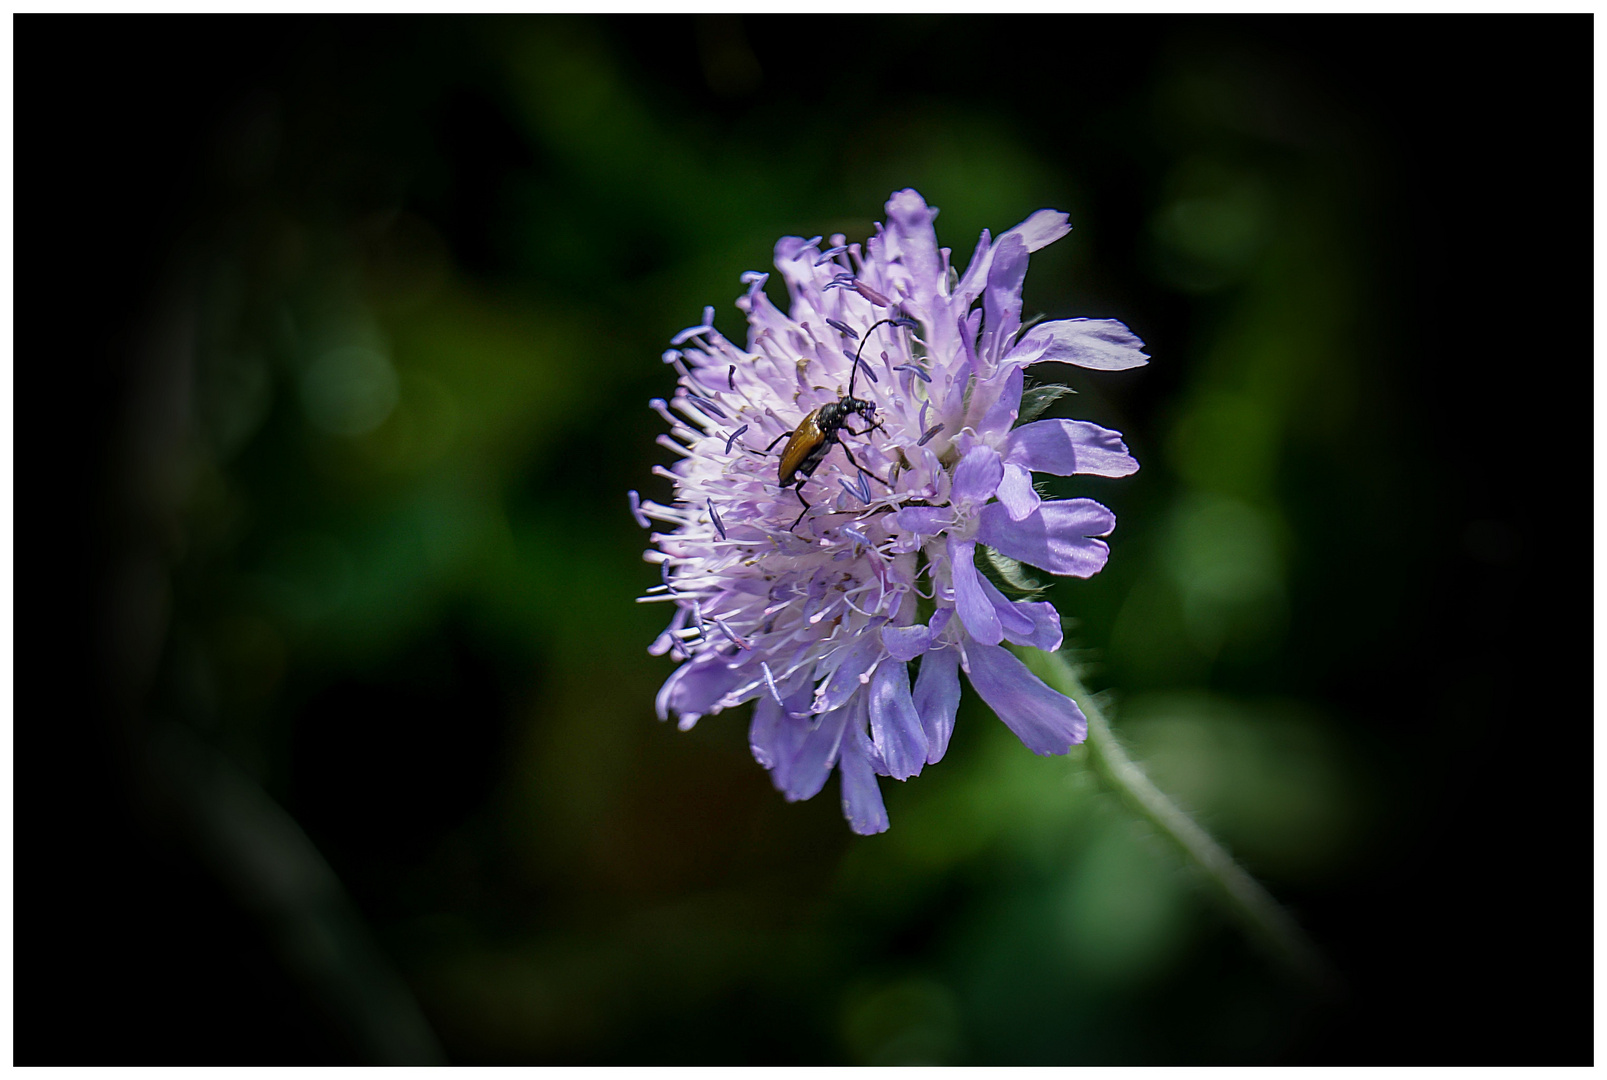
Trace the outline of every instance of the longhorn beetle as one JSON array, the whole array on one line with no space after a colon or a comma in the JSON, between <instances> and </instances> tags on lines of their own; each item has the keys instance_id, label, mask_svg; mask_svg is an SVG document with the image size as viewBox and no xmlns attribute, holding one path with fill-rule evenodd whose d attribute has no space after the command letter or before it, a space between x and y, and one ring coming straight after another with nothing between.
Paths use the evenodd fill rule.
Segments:
<instances>
[{"instance_id":1,"label":"longhorn beetle","mask_svg":"<svg viewBox=\"0 0 1607 1080\"><path fill-rule=\"evenodd\" d=\"M785 432L772 441L766 449L767 454L783 438L788 439L778 462L778 479L782 486L792 485L803 507L789 529L794 530L811 505L802 495L802 488L823 462L833 445L841 446L845 455L857 470L871 476L890 488L890 484L859 465L846 445L840 442L840 433L844 431L856 436L866 434L873 428L887 430L875 417L875 402L854 397L861 352L875 330L882 325L905 325L906 318L883 319L873 324L865 333L856 352L848 391L836 401L827 403L807 415L793 431ZM865 431L855 431L845 425L854 413L862 417L869 423Z\"/></svg>"}]
</instances>

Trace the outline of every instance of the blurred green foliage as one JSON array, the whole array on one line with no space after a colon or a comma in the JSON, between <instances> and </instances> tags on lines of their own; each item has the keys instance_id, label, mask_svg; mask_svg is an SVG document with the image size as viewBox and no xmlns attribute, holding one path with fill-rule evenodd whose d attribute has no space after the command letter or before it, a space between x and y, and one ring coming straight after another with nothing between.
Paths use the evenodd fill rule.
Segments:
<instances>
[{"instance_id":1,"label":"blurred green foliage","mask_svg":"<svg viewBox=\"0 0 1607 1080\"><path fill-rule=\"evenodd\" d=\"M711 302L722 332L739 337L738 273L767 266L777 236L868 232L891 190L913 185L942 210L938 233L963 265L984 225L998 232L1045 205L1070 212L1074 233L1032 260L1029 310L1121 318L1151 342L1152 366L1129 374L1068 373L1077 392L1050 409L1123 429L1144 469L1131 480L1052 479L1055 496L1093 495L1118 512L1110 567L1094 580L1057 582L1050 597L1078 622L1067 642L1116 696L1117 725L1156 778L1281 894L1311 900L1367 863L1388 804L1380 757L1326 688L1365 651L1354 631L1390 620L1405 542L1375 526L1411 517L1391 471L1359 467L1399 448L1378 324L1358 317L1375 296L1371 132L1277 50L1222 30L1168 29L1142 69L1097 57L1059 83L1036 74L1024 96L966 81L987 54L965 22L932 17L795 24L712 16L689 20L504 19L395 24L361 48L329 28L312 32L289 76L233 113L213 149L214 227L192 249L193 413L170 691L175 708L294 814L347 885L453 1060L468 1062L1160 1062L1276 1059L1309 1035L1315 1005L1283 985L1227 926L1169 851L1098 788L1080 760L1034 758L968 695L950 755L911 784L884 783L893 829L877 839L851 837L830 790L804 805L785 804L746 750L746 711L706 718L688 735L653 719L653 693L671 666L645 654L666 609L631 602L655 578L623 492L665 496L648 399L672 387L658 353ZM899 57L896 73L850 61L879 42Z\"/></svg>"}]
</instances>

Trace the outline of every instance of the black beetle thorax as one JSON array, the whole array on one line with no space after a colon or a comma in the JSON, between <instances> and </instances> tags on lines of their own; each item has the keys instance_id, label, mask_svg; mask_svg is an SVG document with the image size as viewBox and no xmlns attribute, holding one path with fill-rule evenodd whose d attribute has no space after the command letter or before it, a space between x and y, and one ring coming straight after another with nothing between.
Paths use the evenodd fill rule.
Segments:
<instances>
[{"instance_id":1,"label":"black beetle thorax","mask_svg":"<svg viewBox=\"0 0 1607 1080\"><path fill-rule=\"evenodd\" d=\"M818 427L824 432L830 431L840 428L846 421L849 415L855 411L850 403L853 399L842 399L822 405L818 412L816 422Z\"/></svg>"}]
</instances>

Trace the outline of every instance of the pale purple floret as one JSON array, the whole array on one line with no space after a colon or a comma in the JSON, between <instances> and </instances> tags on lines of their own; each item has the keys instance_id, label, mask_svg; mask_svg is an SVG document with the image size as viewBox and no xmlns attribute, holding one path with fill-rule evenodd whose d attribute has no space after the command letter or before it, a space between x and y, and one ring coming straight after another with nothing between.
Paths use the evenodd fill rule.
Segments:
<instances>
[{"instance_id":1,"label":"pale purple floret","mask_svg":"<svg viewBox=\"0 0 1607 1080\"><path fill-rule=\"evenodd\" d=\"M1075 704L1037 679L1005 646L1061 647L1061 619L1051 602L1008 599L979 567L1003 555L1056 576L1088 577L1104 565L1115 517L1091 499L1045 500L1033 486L1034 473L1126 477L1138 467L1117 433L1087 422L1052 418L1019 424L1026 365L1053 362L1114 371L1147 363L1142 342L1114 319L1044 321L1022 333L1022 290L1030 254L1070 232L1065 214L1043 209L995 239L984 232L963 273L951 277L948 250L937 247L933 209L912 189L891 196L886 220L864 244L785 237L775 246L775 267L789 307L776 308L764 289L770 274L743 273L747 341L738 346L713 329L713 310L674 338L664 358L679 373L679 396L649 403L671 426L663 440L681 459L657 470L676 484L670 505L629 497L634 517L663 523L646 558L660 564L664 582L641 599L675 605L670 625L648 651L683 660L657 694L657 714L687 729L702 716L755 701L749 736L753 754L788 800L810 799L838 772L844 813L854 831L869 834L889 827L877 776L906 780L942 758L951 739L965 671L974 690L1032 751L1058 755L1084 738L1087 723ZM811 508L778 475L778 445L810 412L841 399L850 388L875 406L874 420L853 416L802 491Z\"/></svg>"}]
</instances>

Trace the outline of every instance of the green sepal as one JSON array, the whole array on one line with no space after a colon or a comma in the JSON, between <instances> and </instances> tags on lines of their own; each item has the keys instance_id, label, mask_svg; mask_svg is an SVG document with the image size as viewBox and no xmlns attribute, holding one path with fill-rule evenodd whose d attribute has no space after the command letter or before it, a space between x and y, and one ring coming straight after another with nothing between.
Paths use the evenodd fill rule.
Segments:
<instances>
[{"instance_id":1,"label":"green sepal","mask_svg":"<svg viewBox=\"0 0 1607 1080\"><path fill-rule=\"evenodd\" d=\"M916 609L915 622L924 625L929 624L936 609L935 599L926 597L916 590ZM917 567L915 579L918 583L922 575L930 575L929 562L923 547L917 551Z\"/></svg>"},{"instance_id":2,"label":"green sepal","mask_svg":"<svg viewBox=\"0 0 1607 1080\"><path fill-rule=\"evenodd\" d=\"M1036 419L1061 397L1076 392L1071 388L1061 384L1044 384L1031 387L1023 392L1018 418L1014 426L1020 426Z\"/></svg>"},{"instance_id":3,"label":"green sepal","mask_svg":"<svg viewBox=\"0 0 1607 1080\"><path fill-rule=\"evenodd\" d=\"M1039 599L1048 586L1031 576L1024 564L979 542L977 549L981 557L977 561L978 568L1005 596L1019 599Z\"/></svg>"}]
</instances>

